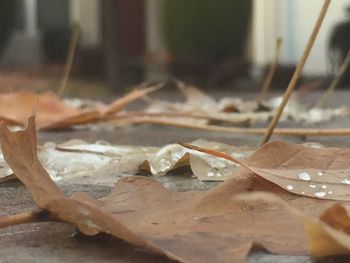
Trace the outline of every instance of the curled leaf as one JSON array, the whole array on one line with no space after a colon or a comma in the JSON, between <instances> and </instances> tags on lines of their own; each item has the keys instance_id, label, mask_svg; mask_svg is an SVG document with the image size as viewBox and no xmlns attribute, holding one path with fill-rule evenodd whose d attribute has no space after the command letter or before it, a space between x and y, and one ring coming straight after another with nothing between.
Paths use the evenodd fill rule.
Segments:
<instances>
[{"instance_id":1,"label":"curled leaf","mask_svg":"<svg viewBox=\"0 0 350 263\"><path fill-rule=\"evenodd\" d=\"M334 248L342 246L344 250L336 250L336 253L347 253L350 248L350 238L343 225L328 219L324 215L321 220L317 219L326 206L335 205L334 201L295 196L283 191L276 191L280 198L253 193L247 194L252 191L271 191L271 187L256 179L256 177L246 173L237 174L234 179L230 180L207 192L171 192L150 178L142 177L128 177L120 179L111 193L102 199L95 199L84 193L77 193L67 198L58 188L43 168L37 157L34 117L31 117L26 130L12 133L3 124L0 129L1 143L4 156L10 167L29 190L40 208L49 213L50 218L73 224L87 235L94 235L101 232L107 233L132 243L181 262L243 262L254 243L274 253L297 255L304 255L309 253L308 239L304 227L305 222L309 222L314 231L309 234L311 241L317 241L311 233L324 233L323 255L335 254ZM3 226L10 225L0 219ZM255 152L250 161L258 156ZM260 159L255 159L258 164ZM289 156L286 152L283 156ZM329 213L335 213L331 209Z\"/></svg>"},{"instance_id":2,"label":"curled leaf","mask_svg":"<svg viewBox=\"0 0 350 263\"><path fill-rule=\"evenodd\" d=\"M170 113L182 115L187 114L187 119L182 119L182 125L194 126L193 122L201 115L201 119L206 119L209 121L219 121L223 123L240 124L254 123L258 121L266 121L274 115L274 112L280 104L282 97L274 97L267 101L263 101L263 105L257 103L257 101L248 101L235 97L224 97L218 100L213 98L204 92L192 86L187 86L179 81L178 86L185 98L185 102L171 102L155 100L149 100L150 105L146 112L151 113L158 113L158 116L151 115L139 114L138 118L134 115L134 123L142 121L151 123L154 122L161 122L175 125L176 119L173 118ZM328 121L337 116L348 116L349 112L346 106L334 109L327 109L313 108L309 110L307 106L300 104L295 96L289 100L280 121L292 120L296 122L317 123Z\"/></svg>"},{"instance_id":3,"label":"curled leaf","mask_svg":"<svg viewBox=\"0 0 350 263\"><path fill-rule=\"evenodd\" d=\"M135 90L116 100L108 105L99 105L94 107L90 107L82 109L73 107L66 104L61 100L52 92L48 92L41 94L36 94L31 92L23 91L11 93L0 94L0 119L9 125L16 125L24 127L26 123L27 117L31 115L33 110L33 106L35 105L37 120L37 129L54 129L65 128L77 125L92 123L103 120L120 111L128 104L158 89L160 87L144 87Z\"/></svg>"},{"instance_id":4,"label":"curled leaf","mask_svg":"<svg viewBox=\"0 0 350 263\"><path fill-rule=\"evenodd\" d=\"M262 146L257 150L247 159L243 161L226 154L192 145L186 144L181 144L185 147L212 155L229 160L242 166L257 175L272 183L277 185L287 191L300 195L325 199L350 201L350 191L349 187L350 183L350 167L348 161L350 157L350 149L334 148L317 148L281 141L275 141Z\"/></svg>"}]
</instances>

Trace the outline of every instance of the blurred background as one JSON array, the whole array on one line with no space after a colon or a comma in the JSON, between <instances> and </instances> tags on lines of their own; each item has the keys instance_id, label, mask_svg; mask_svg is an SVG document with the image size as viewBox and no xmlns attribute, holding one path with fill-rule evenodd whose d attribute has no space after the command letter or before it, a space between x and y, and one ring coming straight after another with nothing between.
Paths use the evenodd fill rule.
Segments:
<instances>
[{"instance_id":1,"label":"blurred background","mask_svg":"<svg viewBox=\"0 0 350 263\"><path fill-rule=\"evenodd\" d=\"M230 88L258 90L267 70L274 58L276 38L282 37L283 43L280 65L273 83L274 88L285 88L301 55L321 7L322 0L175 0L0 0L0 90L29 89L41 90L55 89L62 75L72 37L79 26L80 32L69 83L69 90L75 91L74 95L83 96L123 92L129 87L146 80L164 81L175 78L206 88ZM303 80L331 78L345 57L350 47L350 0L337 0L332 2L325 21L304 71Z\"/></svg>"}]
</instances>

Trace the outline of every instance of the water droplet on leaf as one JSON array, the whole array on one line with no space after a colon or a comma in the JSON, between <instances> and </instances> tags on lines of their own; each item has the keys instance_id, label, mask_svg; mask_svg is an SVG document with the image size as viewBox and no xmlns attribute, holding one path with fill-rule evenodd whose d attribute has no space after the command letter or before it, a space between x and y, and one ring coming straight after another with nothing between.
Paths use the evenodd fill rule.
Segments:
<instances>
[{"instance_id":1,"label":"water droplet on leaf","mask_svg":"<svg viewBox=\"0 0 350 263\"><path fill-rule=\"evenodd\" d=\"M345 178L346 179L344 179L340 182L343 184L350 184L350 180Z\"/></svg>"},{"instance_id":2,"label":"water droplet on leaf","mask_svg":"<svg viewBox=\"0 0 350 263\"><path fill-rule=\"evenodd\" d=\"M292 185L288 185L285 187L289 190L293 190L294 188Z\"/></svg>"},{"instance_id":3,"label":"water droplet on leaf","mask_svg":"<svg viewBox=\"0 0 350 263\"><path fill-rule=\"evenodd\" d=\"M208 177L213 177L215 175L213 171L209 171L207 174Z\"/></svg>"},{"instance_id":4,"label":"water droplet on leaf","mask_svg":"<svg viewBox=\"0 0 350 263\"><path fill-rule=\"evenodd\" d=\"M163 172L164 172L170 168L172 164L167 160L165 159L161 159L159 163L160 167L160 171Z\"/></svg>"},{"instance_id":5,"label":"water droplet on leaf","mask_svg":"<svg viewBox=\"0 0 350 263\"><path fill-rule=\"evenodd\" d=\"M306 172L301 172L298 176L298 178L305 181L309 181L311 178L311 176Z\"/></svg>"},{"instance_id":6,"label":"water droplet on leaf","mask_svg":"<svg viewBox=\"0 0 350 263\"><path fill-rule=\"evenodd\" d=\"M313 194L317 197L322 197L326 196L326 192L317 192Z\"/></svg>"}]
</instances>

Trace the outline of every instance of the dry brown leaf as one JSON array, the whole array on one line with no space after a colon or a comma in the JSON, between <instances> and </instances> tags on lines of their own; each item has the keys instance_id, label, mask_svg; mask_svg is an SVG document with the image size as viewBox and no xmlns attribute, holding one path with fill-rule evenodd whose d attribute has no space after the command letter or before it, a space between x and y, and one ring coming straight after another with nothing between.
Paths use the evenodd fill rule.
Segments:
<instances>
[{"instance_id":1,"label":"dry brown leaf","mask_svg":"<svg viewBox=\"0 0 350 263\"><path fill-rule=\"evenodd\" d=\"M262 105L258 104L257 101L242 100L241 98L233 97L226 97L216 100L204 92L192 86L187 86L179 81L178 86L185 97L185 102L172 102L149 99L150 106L145 112L133 117L143 117L147 123L147 116L150 123L165 117L168 123L173 123L177 121L172 119L176 113L183 116L186 115L187 119L183 121L186 126L193 126L193 120L199 118L226 124L247 124L254 123L258 121L266 121L273 117L275 111L280 104L282 97L274 97L267 101ZM337 116L347 116L349 113L346 106L334 109L325 109L313 108L309 109L303 105L299 103L296 97L292 97L289 101L282 116L281 121L290 120L297 122L304 122L310 124L324 122L328 121Z\"/></svg>"},{"instance_id":2,"label":"dry brown leaf","mask_svg":"<svg viewBox=\"0 0 350 263\"><path fill-rule=\"evenodd\" d=\"M274 141L261 147L252 154L247 160L241 161L224 153L187 144L182 144L183 146L229 160L233 162L241 165L252 172L290 192L300 195L324 199L350 201L350 167L349 163L350 155L350 149L334 148L317 148L281 141Z\"/></svg>"},{"instance_id":3,"label":"dry brown leaf","mask_svg":"<svg viewBox=\"0 0 350 263\"><path fill-rule=\"evenodd\" d=\"M322 256L336 255L349 253L350 238L349 237L350 232L349 229L350 223L350 219L345 208L341 204L337 204L327 209L321 216L319 224L325 223L324 227L320 228L315 225L315 221L310 219L305 221L305 225L309 238L309 248L311 254L319 257Z\"/></svg>"},{"instance_id":4,"label":"dry brown leaf","mask_svg":"<svg viewBox=\"0 0 350 263\"><path fill-rule=\"evenodd\" d=\"M37 141L36 138L35 117L30 117L25 131L13 133L2 123L0 128L1 130L1 147L4 154L4 157L7 163L21 181L25 184L28 189L35 190L31 192L34 200L39 207L43 207L52 199L60 198L63 194L51 179L46 171L42 166L38 158L36 145ZM27 174L21 178L20 174Z\"/></svg>"},{"instance_id":5,"label":"dry brown leaf","mask_svg":"<svg viewBox=\"0 0 350 263\"><path fill-rule=\"evenodd\" d=\"M159 85L148 87L147 88L146 83L145 83L141 85L141 88L135 89L124 96L116 100L109 105L102 107L99 108L100 113L104 116L106 117L117 113L123 109L131 102L141 98L152 92L161 88L161 85Z\"/></svg>"},{"instance_id":6,"label":"dry brown leaf","mask_svg":"<svg viewBox=\"0 0 350 263\"><path fill-rule=\"evenodd\" d=\"M169 191L153 180L145 177L132 177L120 179L110 195L97 201L84 193L78 193L66 198L50 178L40 163L36 155L35 117L31 117L26 131L10 132L3 124L0 128L1 141L4 157L11 168L31 192L35 201L41 209L48 210L51 218L74 224L85 234L90 235L104 232L164 255L181 262L243 262L253 244L261 246L274 253L297 255L308 254L308 242L303 226L306 216L299 216L304 213L311 217L320 215L326 206L335 205L334 201L295 196L279 189L272 188L271 184L265 185L266 181L261 182L254 176L244 173L207 192L189 192L181 193ZM281 196L289 205L299 208L300 212L294 214L269 200L250 200L247 196L243 199L233 196L257 190L273 191ZM312 226L324 232L331 245L339 240L329 235L330 230L336 236L343 234L346 242L350 237L339 231L337 226L316 222ZM323 253L329 252L325 246Z\"/></svg>"},{"instance_id":7,"label":"dry brown leaf","mask_svg":"<svg viewBox=\"0 0 350 263\"><path fill-rule=\"evenodd\" d=\"M38 155L40 161L53 180L62 184L77 182L108 185L114 186L115 181L122 176L135 174L140 170L146 170L156 176L160 176L165 175L172 171L184 166L190 166L194 176L203 181L223 181L233 176L238 168L238 166L228 160L222 159L185 148L177 144L170 144L163 147L152 147L117 145L111 145L104 141L98 141L92 144L81 140L76 139L57 145L51 141L43 145L38 147ZM213 142L199 139L193 142L197 146L209 148L213 147L218 150L242 159L251 154L252 150L245 147L237 147L217 142ZM11 179L12 172L5 161L3 155L0 150L0 182L6 180Z\"/></svg>"},{"instance_id":8,"label":"dry brown leaf","mask_svg":"<svg viewBox=\"0 0 350 263\"><path fill-rule=\"evenodd\" d=\"M75 125L79 125L91 123L94 123L100 120L101 120L101 115L99 111L91 110L92 111L87 110L83 110L85 111L76 115L68 117L65 117L56 121L52 122L45 122L41 124L43 125L38 125L38 129L45 130L62 129L74 126Z\"/></svg>"},{"instance_id":9,"label":"dry brown leaf","mask_svg":"<svg viewBox=\"0 0 350 263\"><path fill-rule=\"evenodd\" d=\"M0 106L1 118L5 118L12 121L14 123L19 125L24 126L28 118L32 113L34 106L37 112L37 121L38 127L45 123L55 122L64 118L73 116L77 115L81 113L79 109L68 107L62 102L58 98L54 93L48 92L40 94L36 94L28 91L20 91L18 92L1 94L0 99Z\"/></svg>"},{"instance_id":10,"label":"dry brown leaf","mask_svg":"<svg viewBox=\"0 0 350 263\"><path fill-rule=\"evenodd\" d=\"M316 257L332 256L337 255L349 254L350 250L350 238L348 230L348 226L350 225L350 219L344 206L338 203L325 210L319 219L316 215L321 207L308 207L309 199L303 199L292 201L294 206L290 206L290 203L273 194L265 192L256 192L254 193L246 193L237 195L233 198L237 200L248 201L266 201L264 202L279 204L291 214L303 220L308 237L308 247L310 255ZM327 204L332 201L326 201L323 205L329 205ZM298 210L295 206L299 206Z\"/></svg>"},{"instance_id":11,"label":"dry brown leaf","mask_svg":"<svg viewBox=\"0 0 350 263\"><path fill-rule=\"evenodd\" d=\"M24 127L27 119L32 113L33 109L35 109L37 117L37 125L38 129L54 129L70 127L70 126L91 123L106 118L110 115L114 114L121 110L128 104L133 101L142 97L159 88L157 87L149 87L147 88L137 89L116 100L109 105L99 106L101 107L83 109L75 108L67 105L63 102L53 93L49 92L38 94L26 91L22 91L13 93L5 93L0 95L0 119L9 125L16 125Z\"/></svg>"},{"instance_id":12,"label":"dry brown leaf","mask_svg":"<svg viewBox=\"0 0 350 263\"><path fill-rule=\"evenodd\" d=\"M238 169L237 165L229 161L188 149L177 144L170 144L161 148L150 158L149 158L145 164L146 170L150 171L153 175L160 176L167 174L170 171L183 166L190 166L194 176L195 176L202 181L223 181L233 176ZM245 147L237 147L217 142L214 142L200 139L192 142L192 144L201 147L209 148L214 147L217 151L222 151L228 154L236 157L240 159L247 158L253 151Z\"/></svg>"},{"instance_id":13,"label":"dry brown leaf","mask_svg":"<svg viewBox=\"0 0 350 263\"><path fill-rule=\"evenodd\" d=\"M179 102L171 102L149 98L147 100L150 104L150 105L147 111L150 112L188 112L186 113L195 112L208 112L208 110L217 108L217 104L215 100L208 95L196 88L192 86L188 86L179 81L178 87L185 97L185 103Z\"/></svg>"}]
</instances>

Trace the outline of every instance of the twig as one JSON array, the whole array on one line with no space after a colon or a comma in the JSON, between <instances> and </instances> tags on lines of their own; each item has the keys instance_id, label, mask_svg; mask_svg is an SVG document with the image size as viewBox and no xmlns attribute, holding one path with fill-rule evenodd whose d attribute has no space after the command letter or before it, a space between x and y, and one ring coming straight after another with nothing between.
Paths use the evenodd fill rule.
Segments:
<instances>
[{"instance_id":1,"label":"twig","mask_svg":"<svg viewBox=\"0 0 350 263\"><path fill-rule=\"evenodd\" d=\"M28 212L24 212L19 214L1 217L0 218L0 228L8 227L10 226L28 223L46 222L53 221L60 221L53 218L48 211L44 210L34 210L36 211Z\"/></svg>"},{"instance_id":2,"label":"twig","mask_svg":"<svg viewBox=\"0 0 350 263\"><path fill-rule=\"evenodd\" d=\"M208 115L199 113L183 112L155 112L133 111L128 111L130 112L125 112L118 114L118 115L107 118L107 120L119 119L121 118L154 117L162 117L185 118L198 119L207 120L213 122L221 122L228 123L232 125L241 125L247 126L250 124L250 120L245 118L246 119L241 119L237 118L236 120L231 119L220 116L220 114L212 115ZM237 117L241 116L239 115L241 114L237 113Z\"/></svg>"},{"instance_id":3,"label":"twig","mask_svg":"<svg viewBox=\"0 0 350 263\"><path fill-rule=\"evenodd\" d=\"M57 93L57 94L60 98L63 94L68 83L72 67L79 38L80 32L80 26L76 23L73 27L73 31L67 56L63 71L62 77L60 83Z\"/></svg>"},{"instance_id":4,"label":"twig","mask_svg":"<svg viewBox=\"0 0 350 263\"><path fill-rule=\"evenodd\" d=\"M249 128L227 127L212 125L194 124L192 123L180 122L177 120L173 121L169 119L161 118L157 118L139 117L141 118L136 118L117 120L110 121L109 123L113 124L153 124L169 126L207 131L249 135L261 135L266 134L267 128ZM350 136L350 128L336 129L321 129L299 128L278 128L274 130L274 134L282 136L296 136L300 137L311 136Z\"/></svg>"},{"instance_id":5,"label":"twig","mask_svg":"<svg viewBox=\"0 0 350 263\"><path fill-rule=\"evenodd\" d=\"M268 142L271 137L278 122L289 99L299 79L303 69L306 61L309 55L314 43L327 11L330 4L331 0L325 0L322 8L314 28L312 33L306 46L303 54L299 63L298 64L293 76L284 94L283 99L272 120L262 141L261 144L262 145Z\"/></svg>"},{"instance_id":6,"label":"twig","mask_svg":"<svg viewBox=\"0 0 350 263\"><path fill-rule=\"evenodd\" d=\"M221 152L207 148L201 147L191 144L180 142L178 142L178 144L186 148L200 152L224 159L231 161L234 163L244 166L246 166L245 164L233 156L230 155L223 152Z\"/></svg>"},{"instance_id":7,"label":"twig","mask_svg":"<svg viewBox=\"0 0 350 263\"><path fill-rule=\"evenodd\" d=\"M102 152L90 150L74 149L67 148L61 147L55 147L55 150L62 152L80 153L83 154L91 154L103 156L114 156L122 157L122 154L118 154L114 153L113 154L108 152Z\"/></svg>"},{"instance_id":8,"label":"twig","mask_svg":"<svg viewBox=\"0 0 350 263\"><path fill-rule=\"evenodd\" d=\"M258 98L257 99L257 103L260 104L262 100L263 100L271 86L272 81L276 71L279 64L280 57L281 53L281 49L282 45L283 42L281 38L277 38L279 39L276 39L275 51L275 55L274 60L270 67L266 77L262 86L260 94Z\"/></svg>"},{"instance_id":9,"label":"twig","mask_svg":"<svg viewBox=\"0 0 350 263\"><path fill-rule=\"evenodd\" d=\"M349 50L346 57L341 66L336 76L333 80L330 85L325 92L321 98L315 105L315 107L322 108L330 97L335 89L338 85L342 79L348 68L350 64L350 48Z\"/></svg>"}]
</instances>

